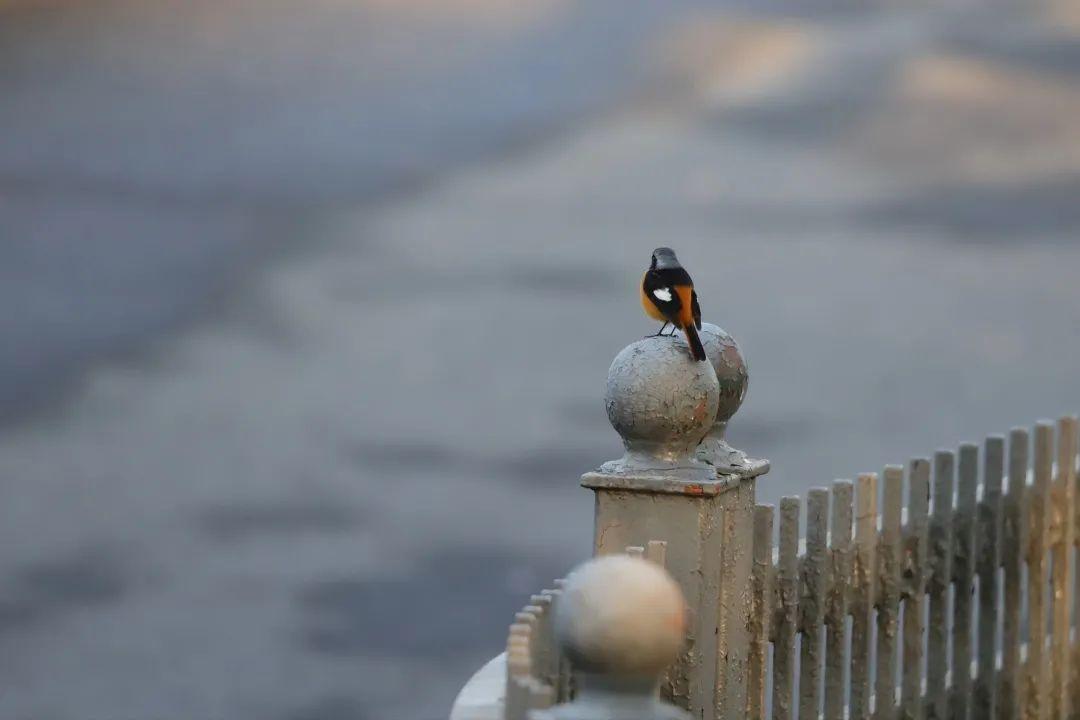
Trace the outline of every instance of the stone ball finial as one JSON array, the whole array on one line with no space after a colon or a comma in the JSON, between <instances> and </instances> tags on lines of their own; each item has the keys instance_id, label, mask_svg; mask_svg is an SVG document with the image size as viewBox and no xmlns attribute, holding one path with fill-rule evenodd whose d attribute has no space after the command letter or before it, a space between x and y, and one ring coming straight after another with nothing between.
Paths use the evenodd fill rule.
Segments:
<instances>
[{"instance_id":1,"label":"stone ball finial","mask_svg":"<svg viewBox=\"0 0 1080 720\"><path fill-rule=\"evenodd\" d=\"M748 458L745 453L731 446L726 439L727 424L742 404L748 388L749 377L746 363L734 339L727 332L715 325L704 322L700 335L708 358L716 373L719 390L718 410L712 428L696 450L696 458L713 467L718 473L726 475L734 474L746 477L754 476L767 471L768 461Z\"/></svg>"},{"instance_id":2,"label":"stone ball finial","mask_svg":"<svg viewBox=\"0 0 1080 720\"><path fill-rule=\"evenodd\" d=\"M555 615L556 636L561 647L576 669L589 673L657 678L676 659L684 644L686 616L685 602L680 588L663 567L648 560L622 555L608 555L592 559L576 568L567 578Z\"/></svg>"},{"instance_id":3,"label":"stone ball finial","mask_svg":"<svg viewBox=\"0 0 1080 720\"><path fill-rule=\"evenodd\" d=\"M736 342L732 336L721 328L711 323L704 323L699 334L709 360L717 376L720 394L716 421L725 423L732 417L742 404L748 388L749 378L747 366Z\"/></svg>"},{"instance_id":4,"label":"stone ball finial","mask_svg":"<svg viewBox=\"0 0 1080 720\"><path fill-rule=\"evenodd\" d=\"M693 451L710 430L717 415L720 391L712 363L694 361L684 340L678 337L659 336L642 339L628 346L617 355L609 370L605 401L608 417L612 425L622 438L627 454L622 460L604 465L604 472L625 472L656 469L692 468L699 464L693 457Z\"/></svg>"}]
</instances>

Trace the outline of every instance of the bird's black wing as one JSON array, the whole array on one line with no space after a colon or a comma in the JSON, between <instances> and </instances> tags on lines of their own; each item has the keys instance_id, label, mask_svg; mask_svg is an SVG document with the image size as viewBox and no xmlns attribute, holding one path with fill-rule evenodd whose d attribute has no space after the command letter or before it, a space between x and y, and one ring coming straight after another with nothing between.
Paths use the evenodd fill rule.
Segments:
<instances>
[{"instance_id":1,"label":"bird's black wing","mask_svg":"<svg viewBox=\"0 0 1080 720\"><path fill-rule=\"evenodd\" d=\"M677 324L682 308L682 303L670 278L665 277L665 272L651 270L646 273L643 283L644 292L648 298L669 321Z\"/></svg>"},{"instance_id":2,"label":"bird's black wing","mask_svg":"<svg viewBox=\"0 0 1080 720\"><path fill-rule=\"evenodd\" d=\"M702 327L701 312L698 300L698 296L695 289L691 292L692 303L691 308L694 321L697 329L700 330Z\"/></svg>"}]
</instances>

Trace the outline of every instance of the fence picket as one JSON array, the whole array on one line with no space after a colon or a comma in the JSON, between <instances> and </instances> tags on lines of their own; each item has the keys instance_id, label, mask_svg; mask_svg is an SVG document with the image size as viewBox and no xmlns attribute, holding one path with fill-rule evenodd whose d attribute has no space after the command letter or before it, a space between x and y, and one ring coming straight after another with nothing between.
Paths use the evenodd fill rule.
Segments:
<instances>
[{"instance_id":1,"label":"fence picket","mask_svg":"<svg viewBox=\"0 0 1080 720\"><path fill-rule=\"evenodd\" d=\"M652 540L647 543L645 551L645 558L663 567L666 567L666 559L667 541Z\"/></svg>"},{"instance_id":2,"label":"fence picket","mask_svg":"<svg viewBox=\"0 0 1080 720\"><path fill-rule=\"evenodd\" d=\"M871 617L875 601L877 526L877 476L873 472L859 475L856 496L856 534L851 601L852 620L850 674L850 717L854 720L870 717L870 695Z\"/></svg>"},{"instance_id":3,"label":"fence picket","mask_svg":"<svg viewBox=\"0 0 1080 720\"><path fill-rule=\"evenodd\" d=\"M553 687L556 679L553 667L553 660L556 652L554 638L553 619L551 613L551 595L545 591L537 595L532 595L530 599L530 605L538 609L535 630L532 640L533 674L545 684Z\"/></svg>"},{"instance_id":4,"label":"fence picket","mask_svg":"<svg viewBox=\"0 0 1080 720\"><path fill-rule=\"evenodd\" d=\"M884 471L883 506L878 563L878 591L876 675L875 690L875 717L879 720L892 720L896 715L896 666L900 595L901 528L903 495L903 469L899 466L887 466Z\"/></svg>"},{"instance_id":5,"label":"fence picket","mask_svg":"<svg viewBox=\"0 0 1080 720\"><path fill-rule=\"evenodd\" d=\"M566 656L561 652L556 652L557 668L555 702L567 702L572 695L573 682L570 664ZM565 578L560 578L553 581L554 588L552 592L556 604L561 601L565 584Z\"/></svg>"},{"instance_id":6,"label":"fence picket","mask_svg":"<svg viewBox=\"0 0 1080 720\"><path fill-rule=\"evenodd\" d=\"M516 622L525 623L530 626L529 641L530 674L535 674L541 666L540 651L541 642L540 638L542 625L543 608L531 604L526 606L514 616Z\"/></svg>"},{"instance_id":7,"label":"fence picket","mask_svg":"<svg viewBox=\"0 0 1080 720\"><path fill-rule=\"evenodd\" d=\"M817 718L820 712L820 689L822 662L822 625L824 610L829 497L827 489L814 487L808 492L806 547L801 569L800 624L802 633L800 659L799 704L799 718Z\"/></svg>"},{"instance_id":8,"label":"fence picket","mask_svg":"<svg viewBox=\"0 0 1080 720\"><path fill-rule=\"evenodd\" d=\"M510 626L507 643L506 658L507 667L505 701L505 715L508 720L524 720L529 706L529 674L531 670L530 651L531 623L518 621Z\"/></svg>"},{"instance_id":9,"label":"fence picket","mask_svg":"<svg viewBox=\"0 0 1080 720\"><path fill-rule=\"evenodd\" d=\"M843 720L845 711L846 699L845 674L847 663L846 621L848 612L848 599L852 562L851 542L852 538L852 515L853 486L850 480L838 480L833 484L830 544L830 559L828 589L825 602L825 616L826 638L824 720Z\"/></svg>"},{"instance_id":10,"label":"fence picket","mask_svg":"<svg viewBox=\"0 0 1080 720\"><path fill-rule=\"evenodd\" d=\"M933 509L929 531L930 575L928 579L929 611L927 649L927 672L926 717L931 720L945 720L949 715L947 687L948 657L948 627L949 589L951 585L953 483L954 455L947 451L938 451L934 457Z\"/></svg>"},{"instance_id":11,"label":"fence picket","mask_svg":"<svg viewBox=\"0 0 1080 720\"><path fill-rule=\"evenodd\" d=\"M1073 594L1074 616L1078 625L1073 641L1071 675L1071 699L1073 713L1080 713L1080 568L1075 564L1080 563L1080 550L1075 549L1080 545L1080 479L1077 472L1077 457L1079 440L1077 436L1077 418L1071 415L1070 420L1073 427L1068 436L1072 451L1069 457L1059 458L1059 462L1063 459L1068 478L1072 478L1073 492L1072 502L1073 510L1073 541L1075 557Z\"/></svg>"},{"instance_id":12,"label":"fence picket","mask_svg":"<svg viewBox=\"0 0 1080 720\"><path fill-rule=\"evenodd\" d=\"M903 720L919 720L923 717L922 698L922 680L923 646L925 629L923 616L925 604L929 498L930 488L930 462L926 459L916 459L911 461L909 469L908 517L906 530L905 551L902 572L907 581L904 590L902 692L901 709Z\"/></svg>"},{"instance_id":13,"label":"fence picket","mask_svg":"<svg viewBox=\"0 0 1080 720\"><path fill-rule=\"evenodd\" d=\"M1074 537L1073 510L1075 495L1075 483L1076 427L1075 418L1063 417L1058 421L1057 455L1057 477L1053 480L1052 505L1053 524L1056 529L1052 554L1053 622L1051 636L1051 717L1067 717L1069 713L1070 659L1070 614L1072 607L1073 578L1072 551Z\"/></svg>"},{"instance_id":14,"label":"fence picket","mask_svg":"<svg viewBox=\"0 0 1080 720\"><path fill-rule=\"evenodd\" d=\"M1003 577L1002 659L998 692L998 719L1009 720L1020 717L1022 690L1020 673L1021 619L1021 595L1022 569L1027 538L1026 488L1029 436L1024 428L1012 428L1009 437L1007 491L1002 502L1002 530L1001 559Z\"/></svg>"},{"instance_id":15,"label":"fence picket","mask_svg":"<svg viewBox=\"0 0 1080 720\"><path fill-rule=\"evenodd\" d=\"M556 581L555 587L544 592L551 597L550 610L552 621L550 625L552 652L550 660L550 670L552 677L552 686L555 691L555 702L563 702L568 692L566 676L566 661L559 648L555 634L554 618L562 598L562 590Z\"/></svg>"},{"instance_id":16,"label":"fence picket","mask_svg":"<svg viewBox=\"0 0 1080 720\"><path fill-rule=\"evenodd\" d=\"M993 718L995 714L997 685L996 662L996 635L998 612L998 584L1000 517L1004 454L1004 438L997 436L987 438L984 448L983 481L983 494L978 506L976 539L978 547L976 570L979 581L978 615L979 619L977 632L978 642L977 673L972 701L972 718Z\"/></svg>"},{"instance_id":17,"label":"fence picket","mask_svg":"<svg viewBox=\"0 0 1080 720\"><path fill-rule=\"evenodd\" d=\"M527 661L520 660L520 655L508 654L508 665L512 668L517 668L514 675L508 678L508 684L505 703L507 720L526 720L528 710L529 698L528 699L530 680L528 676L528 668Z\"/></svg>"},{"instance_id":18,"label":"fence picket","mask_svg":"<svg viewBox=\"0 0 1080 720\"><path fill-rule=\"evenodd\" d=\"M1034 481L1029 494L1029 540L1027 548L1028 580L1028 618L1029 636L1027 658L1024 675L1025 716L1031 720L1040 720L1048 716L1048 681L1046 649L1047 568L1046 555L1048 544L1048 509L1053 457L1053 425L1046 422L1036 424L1034 444Z\"/></svg>"},{"instance_id":19,"label":"fence picket","mask_svg":"<svg viewBox=\"0 0 1080 720\"><path fill-rule=\"evenodd\" d=\"M774 510L773 505L757 505L754 512L753 559L748 667L747 716L753 720L763 719L765 712L765 696L768 667L768 646L770 634L770 620L774 610L772 589L774 570L772 557Z\"/></svg>"},{"instance_id":20,"label":"fence picket","mask_svg":"<svg viewBox=\"0 0 1080 720\"><path fill-rule=\"evenodd\" d=\"M1077 469L1080 440L1076 435L1077 420L1075 416L1070 416L1075 429L1070 438L1074 450L1071 458L1067 460L1068 472L1073 480L1073 543L1074 561L1073 614L1077 624L1073 640L1071 672L1071 701L1074 714L1080 714L1080 474Z\"/></svg>"},{"instance_id":21,"label":"fence picket","mask_svg":"<svg viewBox=\"0 0 1080 720\"><path fill-rule=\"evenodd\" d=\"M799 581L798 562L800 502L798 497L789 496L782 498L780 506L779 555L776 577L776 604L773 668L772 714L774 720L789 720L793 715L792 697L794 678L794 651L798 620Z\"/></svg>"},{"instance_id":22,"label":"fence picket","mask_svg":"<svg viewBox=\"0 0 1080 720\"><path fill-rule=\"evenodd\" d=\"M954 582L953 649L951 703L953 720L967 720L969 711L972 688L972 616L976 551L975 542L975 524L978 477L978 445L966 443L960 446L958 463L957 506L954 516L953 575Z\"/></svg>"}]
</instances>

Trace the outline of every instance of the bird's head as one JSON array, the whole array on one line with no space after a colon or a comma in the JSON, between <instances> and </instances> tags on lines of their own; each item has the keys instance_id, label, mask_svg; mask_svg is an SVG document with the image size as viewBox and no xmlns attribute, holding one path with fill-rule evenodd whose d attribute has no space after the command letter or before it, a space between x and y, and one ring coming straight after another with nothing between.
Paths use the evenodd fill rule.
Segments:
<instances>
[{"instance_id":1,"label":"bird's head","mask_svg":"<svg viewBox=\"0 0 1080 720\"><path fill-rule=\"evenodd\" d=\"M653 251L650 267L653 270L660 269L677 268L681 266L674 252L671 248L661 247Z\"/></svg>"}]
</instances>

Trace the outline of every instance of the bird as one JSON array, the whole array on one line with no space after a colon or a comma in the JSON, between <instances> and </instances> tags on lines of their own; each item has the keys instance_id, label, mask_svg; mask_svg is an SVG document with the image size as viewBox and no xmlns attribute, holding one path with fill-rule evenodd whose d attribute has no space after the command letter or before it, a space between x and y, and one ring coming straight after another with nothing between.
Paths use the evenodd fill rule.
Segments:
<instances>
[{"instance_id":1,"label":"bird","mask_svg":"<svg viewBox=\"0 0 1080 720\"><path fill-rule=\"evenodd\" d=\"M653 252L650 265L642 279L640 291L643 309L649 317L664 323L657 335L661 335L669 323L682 331L686 337L692 358L697 361L705 361L707 357L697 331L701 329L701 313L696 292L691 277L681 265L672 248L660 247Z\"/></svg>"}]
</instances>

